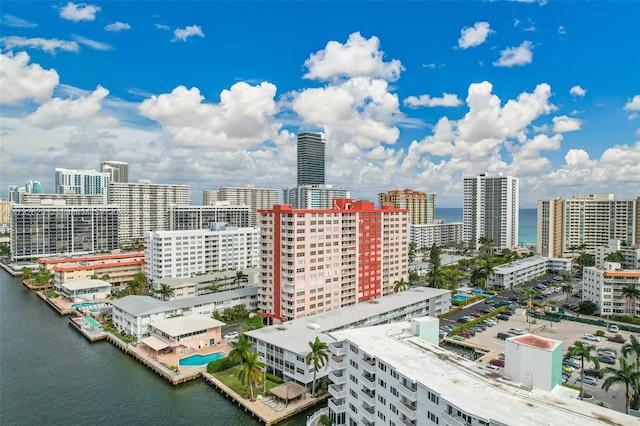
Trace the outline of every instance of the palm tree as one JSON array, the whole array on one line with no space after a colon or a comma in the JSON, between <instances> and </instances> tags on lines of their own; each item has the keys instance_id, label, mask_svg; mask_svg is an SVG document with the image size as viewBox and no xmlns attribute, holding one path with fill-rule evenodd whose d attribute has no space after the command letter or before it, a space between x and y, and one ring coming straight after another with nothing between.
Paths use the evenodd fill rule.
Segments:
<instances>
[{"instance_id":1,"label":"palm tree","mask_svg":"<svg viewBox=\"0 0 640 426\"><path fill-rule=\"evenodd\" d=\"M236 341L229 343L234 349L229 353L228 357L234 362L238 362L242 364L246 361L248 353L250 355L251 343L246 335L242 334Z\"/></svg>"},{"instance_id":2,"label":"palm tree","mask_svg":"<svg viewBox=\"0 0 640 426\"><path fill-rule=\"evenodd\" d=\"M585 343L581 341L576 341L573 346L569 347L567 354L567 357L580 357L581 361L581 367L580 398L582 401L584 398L583 392L584 380L584 365L585 361L589 362L590 361L594 362L596 369L599 369L600 364L597 358L598 357L591 353L596 349L595 346L590 345Z\"/></svg>"},{"instance_id":3,"label":"palm tree","mask_svg":"<svg viewBox=\"0 0 640 426\"><path fill-rule=\"evenodd\" d=\"M621 357L619 360L620 364L620 368L609 367L602 370L602 374L611 374L611 376L607 377L602 385L602 389L608 391L612 385L620 383L625 385L625 396L626 400L625 409L626 414L629 414L630 401L634 399L634 404L638 394L638 389L640 386L640 373L634 365L628 362L626 358Z\"/></svg>"},{"instance_id":4,"label":"palm tree","mask_svg":"<svg viewBox=\"0 0 640 426\"><path fill-rule=\"evenodd\" d=\"M562 286L562 292L566 294L566 301L568 304L569 298L569 297L573 291L573 287L571 284L567 283Z\"/></svg>"},{"instance_id":5,"label":"palm tree","mask_svg":"<svg viewBox=\"0 0 640 426\"><path fill-rule=\"evenodd\" d=\"M395 293L408 289L410 284L403 278L405 277L401 277L400 279L395 281L394 284L394 291Z\"/></svg>"},{"instance_id":6,"label":"palm tree","mask_svg":"<svg viewBox=\"0 0 640 426\"><path fill-rule=\"evenodd\" d=\"M632 306L631 316L635 316L636 312L636 299L640 298L640 289L634 284L630 284L626 287L622 288L621 293L624 298L632 301L631 307ZM625 303L625 307L628 307L629 303ZM627 312L627 309L624 310Z\"/></svg>"},{"instance_id":7,"label":"palm tree","mask_svg":"<svg viewBox=\"0 0 640 426\"><path fill-rule=\"evenodd\" d=\"M445 274L441 268L436 268L430 270L427 274L427 281L430 287L439 288L443 288L445 285Z\"/></svg>"},{"instance_id":8,"label":"palm tree","mask_svg":"<svg viewBox=\"0 0 640 426\"><path fill-rule=\"evenodd\" d=\"M484 236L481 236L478 240L479 245L480 243L480 257L485 258L491 257L493 253L493 247L494 243L492 239L488 237Z\"/></svg>"},{"instance_id":9,"label":"palm tree","mask_svg":"<svg viewBox=\"0 0 640 426\"><path fill-rule=\"evenodd\" d=\"M140 295L142 290L142 283L134 278L132 281L127 282L126 286L126 290L127 294L132 295Z\"/></svg>"},{"instance_id":10,"label":"palm tree","mask_svg":"<svg viewBox=\"0 0 640 426\"><path fill-rule=\"evenodd\" d=\"M31 285L31 278L33 274L33 270L32 269L27 267L23 267L22 270L22 275L27 278L26 279L29 285L30 283Z\"/></svg>"},{"instance_id":11,"label":"palm tree","mask_svg":"<svg viewBox=\"0 0 640 426\"><path fill-rule=\"evenodd\" d=\"M259 360L260 354L247 352L246 355L245 361L239 373L239 379L245 386L249 385L250 389L251 401L254 401L253 390L253 386L260 384L263 378L263 370L266 366L266 364Z\"/></svg>"},{"instance_id":12,"label":"palm tree","mask_svg":"<svg viewBox=\"0 0 640 426\"><path fill-rule=\"evenodd\" d=\"M309 343L311 350L306 356L305 360L307 365L311 365L313 362L313 375L312 394L315 398L316 394L316 380L317 370L321 369L325 364L328 360L328 345L324 342L320 341L319 337L316 337L315 341Z\"/></svg>"},{"instance_id":13,"label":"palm tree","mask_svg":"<svg viewBox=\"0 0 640 426\"><path fill-rule=\"evenodd\" d=\"M174 292L172 288L167 284L162 284L160 289L156 290L156 293L162 296L162 300L165 300L173 296Z\"/></svg>"},{"instance_id":14,"label":"palm tree","mask_svg":"<svg viewBox=\"0 0 640 426\"><path fill-rule=\"evenodd\" d=\"M625 259L625 257L622 251L618 250L610 253L605 257L605 261L622 263Z\"/></svg>"},{"instance_id":15,"label":"palm tree","mask_svg":"<svg viewBox=\"0 0 640 426\"><path fill-rule=\"evenodd\" d=\"M219 291L219 286L214 283L212 283L208 288L211 292L215 293Z\"/></svg>"},{"instance_id":16,"label":"palm tree","mask_svg":"<svg viewBox=\"0 0 640 426\"><path fill-rule=\"evenodd\" d=\"M626 343L622 348L622 353L625 357L631 354L634 354L636 358L636 367L639 372L640 370L640 339L636 338L635 334L631 334L629 343Z\"/></svg>"},{"instance_id":17,"label":"palm tree","mask_svg":"<svg viewBox=\"0 0 640 426\"><path fill-rule=\"evenodd\" d=\"M109 274L104 274L99 278L104 281L108 281L110 278Z\"/></svg>"},{"instance_id":18,"label":"palm tree","mask_svg":"<svg viewBox=\"0 0 640 426\"><path fill-rule=\"evenodd\" d=\"M237 272L236 270L236 275L232 283L237 285L237 288L240 288L240 284L245 277L245 275L242 270L238 270Z\"/></svg>"}]
</instances>

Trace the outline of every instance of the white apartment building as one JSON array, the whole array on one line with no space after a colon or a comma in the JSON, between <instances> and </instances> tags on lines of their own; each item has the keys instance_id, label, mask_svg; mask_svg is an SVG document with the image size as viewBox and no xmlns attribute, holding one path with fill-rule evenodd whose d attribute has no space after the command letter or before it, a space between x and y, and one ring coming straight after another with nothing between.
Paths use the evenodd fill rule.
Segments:
<instances>
[{"instance_id":1,"label":"white apartment building","mask_svg":"<svg viewBox=\"0 0 640 426\"><path fill-rule=\"evenodd\" d=\"M502 426L511 425L602 425L605 418L607 423L629 424L631 418L624 414L577 399L577 392L559 386L550 391L505 378L498 374L429 342L421 327L430 324L415 320L377 326L345 330L329 333L335 341L329 343L329 363L335 366L329 376L334 383L328 388L332 396L328 403L329 415L334 424L354 426L393 425L421 426L426 425Z\"/></svg>"},{"instance_id":2,"label":"white apartment building","mask_svg":"<svg viewBox=\"0 0 640 426\"><path fill-rule=\"evenodd\" d=\"M197 314L209 317L216 311L221 311L239 304L244 304L247 309L251 311L255 306L258 290L254 287L246 287L239 289L216 293L184 299L171 301L163 301L150 296L126 296L112 301L112 320L115 328L122 333L133 335L139 341L150 335L149 323L179 316L185 316Z\"/></svg>"},{"instance_id":3,"label":"white apartment building","mask_svg":"<svg viewBox=\"0 0 640 426\"><path fill-rule=\"evenodd\" d=\"M110 179L110 174L100 172L93 170L79 170L55 168L55 192L59 194L99 194L103 196L103 204L107 204L108 200L108 191Z\"/></svg>"},{"instance_id":4,"label":"white apartment building","mask_svg":"<svg viewBox=\"0 0 640 426\"><path fill-rule=\"evenodd\" d=\"M415 244L417 249L426 248L430 248L435 244L439 247L443 247L448 244L456 244L464 241L463 236L463 222L458 222L444 223L441 219L428 224L409 225L409 242Z\"/></svg>"},{"instance_id":5,"label":"white apartment building","mask_svg":"<svg viewBox=\"0 0 640 426\"><path fill-rule=\"evenodd\" d=\"M291 188L283 189L283 204L287 204L297 209L328 209L332 208L334 199L346 199L351 198L351 190L341 188L335 189L330 185L319 184L315 185L304 185Z\"/></svg>"},{"instance_id":6,"label":"white apartment building","mask_svg":"<svg viewBox=\"0 0 640 426\"><path fill-rule=\"evenodd\" d=\"M179 231L151 231L146 234L145 265L146 274L149 279L156 280L167 277L190 277L197 274L207 274L216 271L234 271L257 267L259 263L260 229L255 227L240 228L236 227L228 227L223 224L212 224L210 229Z\"/></svg>"},{"instance_id":7,"label":"white apartment building","mask_svg":"<svg viewBox=\"0 0 640 426\"><path fill-rule=\"evenodd\" d=\"M190 185L156 184L152 184L150 180L141 180L137 183L111 182L109 186L109 202L118 205L120 209L119 238L122 245L132 243L135 239L144 240L146 231L167 230L169 205L174 204L190 205Z\"/></svg>"},{"instance_id":8,"label":"white apartment building","mask_svg":"<svg viewBox=\"0 0 640 426\"><path fill-rule=\"evenodd\" d=\"M563 271L570 272L572 267L572 260L565 258L551 258L536 256L532 256L506 264L494 267L492 275L487 278L487 286L501 288L510 289L547 273L558 273Z\"/></svg>"},{"instance_id":9,"label":"white apartment building","mask_svg":"<svg viewBox=\"0 0 640 426\"><path fill-rule=\"evenodd\" d=\"M448 312L451 306L451 295L448 290L422 287L413 287L408 290L388 295L381 298L297 319L251 331L245 333L254 345L254 350L261 354L261 360L267 364L268 371L281 377L288 381L294 381L309 388L312 386L313 373L304 360L309 351L308 342L314 341L317 336L321 341L329 343L335 340L329 333L335 331L396 322L422 316L431 316L436 317L440 314ZM320 380L328 375L335 365L330 362L323 369L317 372L317 379ZM437 326L434 332L437 338Z\"/></svg>"},{"instance_id":10,"label":"white apartment building","mask_svg":"<svg viewBox=\"0 0 640 426\"><path fill-rule=\"evenodd\" d=\"M205 190L203 194L203 205L211 205L218 201L226 201L233 205L239 206L246 205L250 206L250 212L247 226L257 226L258 220L258 210L265 209L271 209L274 205L279 204L279 190L271 188L257 188L253 185L248 185L245 187L238 187L220 186L219 190Z\"/></svg>"},{"instance_id":11,"label":"white apartment building","mask_svg":"<svg viewBox=\"0 0 640 426\"><path fill-rule=\"evenodd\" d=\"M640 238L638 234L640 217L639 198L635 200L616 200L613 194L574 194L571 199L558 198L551 200L538 200L537 250L539 254L554 257L577 256L580 247L584 245L584 251L594 255L597 246L605 246L613 239L625 242L627 246L635 246Z\"/></svg>"},{"instance_id":12,"label":"white apartment building","mask_svg":"<svg viewBox=\"0 0 640 426\"><path fill-rule=\"evenodd\" d=\"M22 192L20 195L20 204L29 205L105 205L103 194L71 194L67 193L63 194L56 194L34 193Z\"/></svg>"},{"instance_id":13,"label":"white apartment building","mask_svg":"<svg viewBox=\"0 0 640 426\"><path fill-rule=\"evenodd\" d=\"M168 221L166 229L170 231L208 229L212 223L223 223L230 226L249 227L251 208L249 205L235 205L228 201L216 201L209 205L170 205L168 211Z\"/></svg>"},{"instance_id":14,"label":"white apartment building","mask_svg":"<svg viewBox=\"0 0 640 426\"><path fill-rule=\"evenodd\" d=\"M277 205L271 210L261 211L260 284L260 312L272 322L286 321L361 302L392 293L395 281L408 276L408 210L386 206L376 210L372 202L346 199L335 199L333 209L294 209L288 205Z\"/></svg>"},{"instance_id":15,"label":"white apartment building","mask_svg":"<svg viewBox=\"0 0 640 426\"><path fill-rule=\"evenodd\" d=\"M152 281L152 289L157 291L165 285L172 289L173 293L167 300L176 300L213 293L211 286L215 285L218 291L225 291L253 285L257 295L257 286L254 284L257 282L258 268L250 268L241 271L244 276L238 280L237 271L220 271L207 274L197 275L187 278L163 278ZM256 300L256 305L252 310L257 310L257 297ZM157 297L163 297L158 294Z\"/></svg>"},{"instance_id":16,"label":"white apartment building","mask_svg":"<svg viewBox=\"0 0 640 426\"><path fill-rule=\"evenodd\" d=\"M519 211L519 179L511 176L506 176L501 173L495 174L485 173L478 176L464 178L463 225L464 223L463 237L465 242L474 241L479 248L478 240L482 237L486 237L492 240L494 246L499 250L506 248L514 250L518 245Z\"/></svg>"},{"instance_id":17,"label":"white apartment building","mask_svg":"<svg viewBox=\"0 0 640 426\"><path fill-rule=\"evenodd\" d=\"M640 288L640 270L622 269L622 264L615 262L604 262L603 268L591 267L583 267L583 291L582 300L588 300L594 302L598 307L598 312L602 315L621 315L640 316L640 299L633 300L625 298L622 294L622 289L631 285Z\"/></svg>"},{"instance_id":18,"label":"white apartment building","mask_svg":"<svg viewBox=\"0 0 640 426\"><path fill-rule=\"evenodd\" d=\"M624 256L624 260L620 262L624 269L640 269L640 248L631 247L627 246L623 246L619 240L610 240L607 246L596 246L595 263L596 268L603 268L607 257L610 254L618 251Z\"/></svg>"}]
</instances>

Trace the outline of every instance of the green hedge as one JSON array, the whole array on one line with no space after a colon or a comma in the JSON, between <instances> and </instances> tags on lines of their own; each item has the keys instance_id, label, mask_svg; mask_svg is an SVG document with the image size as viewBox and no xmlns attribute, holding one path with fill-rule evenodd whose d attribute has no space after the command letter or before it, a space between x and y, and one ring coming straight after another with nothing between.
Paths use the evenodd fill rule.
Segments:
<instances>
[{"instance_id":1,"label":"green hedge","mask_svg":"<svg viewBox=\"0 0 640 426\"><path fill-rule=\"evenodd\" d=\"M218 360L212 361L207 364L207 373L214 373L228 369L233 367L239 364L238 362L233 362L228 356Z\"/></svg>"},{"instance_id":2,"label":"green hedge","mask_svg":"<svg viewBox=\"0 0 640 426\"><path fill-rule=\"evenodd\" d=\"M467 330L471 328L482 321L493 317L506 310L507 306L501 306L490 313L474 319L474 320L468 322L456 327L451 331L449 335L455 335L459 333Z\"/></svg>"},{"instance_id":3,"label":"green hedge","mask_svg":"<svg viewBox=\"0 0 640 426\"><path fill-rule=\"evenodd\" d=\"M268 380L279 384L284 382L283 378L277 376L270 373L266 373L266 377Z\"/></svg>"}]
</instances>

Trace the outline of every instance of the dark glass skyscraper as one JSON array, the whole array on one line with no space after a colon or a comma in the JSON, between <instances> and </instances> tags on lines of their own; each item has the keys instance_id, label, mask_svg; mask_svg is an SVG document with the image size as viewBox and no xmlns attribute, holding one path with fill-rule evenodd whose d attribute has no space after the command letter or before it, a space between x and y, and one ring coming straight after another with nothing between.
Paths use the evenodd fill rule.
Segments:
<instances>
[{"instance_id":1,"label":"dark glass skyscraper","mask_svg":"<svg viewBox=\"0 0 640 426\"><path fill-rule=\"evenodd\" d=\"M297 186L308 185L325 185L325 143L320 133L305 133L298 133L297 150Z\"/></svg>"}]
</instances>

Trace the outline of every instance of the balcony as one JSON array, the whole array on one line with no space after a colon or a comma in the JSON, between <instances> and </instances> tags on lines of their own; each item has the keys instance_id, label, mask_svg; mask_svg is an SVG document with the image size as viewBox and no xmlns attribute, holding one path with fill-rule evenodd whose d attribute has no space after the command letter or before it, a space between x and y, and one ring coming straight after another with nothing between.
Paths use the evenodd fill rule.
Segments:
<instances>
[{"instance_id":1,"label":"balcony","mask_svg":"<svg viewBox=\"0 0 640 426\"><path fill-rule=\"evenodd\" d=\"M407 418L412 421L417 419L416 409L416 405L407 401L403 399L400 402L397 406L400 412Z\"/></svg>"},{"instance_id":2,"label":"balcony","mask_svg":"<svg viewBox=\"0 0 640 426\"><path fill-rule=\"evenodd\" d=\"M461 426L471 426L471 423L468 423L461 418L459 417L450 415L443 411L442 411L438 413L438 415L441 419L444 419L446 424L453 424Z\"/></svg>"},{"instance_id":3,"label":"balcony","mask_svg":"<svg viewBox=\"0 0 640 426\"><path fill-rule=\"evenodd\" d=\"M362 389L361 390L361 399L365 402L371 406L375 406L375 391L368 390L364 388Z\"/></svg>"},{"instance_id":4,"label":"balcony","mask_svg":"<svg viewBox=\"0 0 640 426\"><path fill-rule=\"evenodd\" d=\"M333 343L329 344L329 349L330 353L336 356L342 356L346 355L346 347L344 347L344 342L335 342L337 343Z\"/></svg>"},{"instance_id":5,"label":"balcony","mask_svg":"<svg viewBox=\"0 0 640 426\"><path fill-rule=\"evenodd\" d=\"M404 382L406 383L401 382L399 387L398 388L399 394L400 392L403 396L403 397L410 401L416 401L417 399L417 390L415 390L416 386L416 385L410 382Z\"/></svg>"},{"instance_id":6,"label":"balcony","mask_svg":"<svg viewBox=\"0 0 640 426\"><path fill-rule=\"evenodd\" d=\"M346 411L346 407L345 400L343 399L332 399L334 398L328 400L328 408L335 413L343 413Z\"/></svg>"},{"instance_id":7,"label":"balcony","mask_svg":"<svg viewBox=\"0 0 640 426\"><path fill-rule=\"evenodd\" d=\"M369 373L363 373L362 376L363 380L361 380L362 383L365 388L369 390L374 391L375 389L375 375L367 374Z\"/></svg>"},{"instance_id":8,"label":"balcony","mask_svg":"<svg viewBox=\"0 0 640 426\"><path fill-rule=\"evenodd\" d=\"M373 407L369 408L363 406L361 412L363 417L364 423L371 422L375 422L375 410Z\"/></svg>"},{"instance_id":9,"label":"balcony","mask_svg":"<svg viewBox=\"0 0 640 426\"><path fill-rule=\"evenodd\" d=\"M346 360L345 362L344 356L330 356L329 359L329 366L334 370L340 369L344 369L346 365Z\"/></svg>"},{"instance_id":10,"label":"balcony","mask_svg":"<svg viewBox=\"0 0 640 426\"><path fill-rule=\"evenodd\" d=\"M414 421L410 420L405 417L402 417L401 420L402 424L408 426L416 426L416 421Z\"/></svg>"},{"instance_id":11,"label":"balcony","mask_svg":"<svg viewBox=\"0 0 640 426\"><path fill-rule=\"evenodd\" d=\"M363 372L368 373L372 375L375 374L375 360L371 358L366 358L361 361L364 361L360 363L360 366Z\"/></svg>"},{"instance_id":12,"label":"balcony","mask_svg":"<svg viewBox=\"0 0 640 426\"><path fill-rule=\"evenodd\" d=\"M340 385L330 384L328 388L330 395L334 398L338 399L342 399L346 397L346 386L344 385Z\"/></svg>"},{"instance_id":13,"label":"balcony","mask_svg":"<svg viewBox=\"0 0 640 426\"><path fill-rule=\"evenodd\" d=\"M328 377L334 384L345 384L346 382L346 375L344 371L342 370L336 370L338 371L333 371L329 372Z\"/></svg>"}]
</instances>

